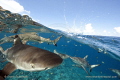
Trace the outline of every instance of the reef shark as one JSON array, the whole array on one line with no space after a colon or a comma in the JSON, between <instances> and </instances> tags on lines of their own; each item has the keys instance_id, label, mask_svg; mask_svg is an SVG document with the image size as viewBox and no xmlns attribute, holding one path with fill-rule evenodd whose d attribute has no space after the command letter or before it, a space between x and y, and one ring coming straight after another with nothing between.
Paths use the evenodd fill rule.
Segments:
<instances>
[{"instance_id":1,"label":"reef shark","mask_svg":"<svg viewBox=\"0 0 120 80\"><path fill-rule=\"evenodd\" d=\"M120 70L116 69L110 69L110 70L118 75L118 78L120 78Z\"/></svg>"},{"instance_id":2,"label":"reef shark","mask_svg":"<svg viewBox=\"0 0 120 80\"><path fill-rule=\"evenodd\" d=\"M54 53L58 55L63 59L69 58L70 56L66 54L59 53L55 50L54 49Z\"/></svg>"},{"instance_id":3,"label":"reef shark","mask_svg":"<svg viewBox=\"0 0 120 80\"><path fill-rule=\"evenodd\" d=\"M0 50L6 57L6 59L9 63L1 70L0 71L0 79L1 77L5 78L5 76L7 76L14 71L14 70L19 69L27 71L40 71L50 69L55 67L61 64L63 60L60 56L56 54L46 50L35 47L28 45L22 43L18 35L16 35L14 40L14 44L13 47L9 48L8 49L4 51L5 50L1 47L0 46Z\"/></svg>"},{"instance_id":4,"label":"reef shark","mask_svg":"<svg viewBox=\"0 0 120 80\"><path fill-rule=\"evenodd\" d=\"M54 40L50 40L50 38L44 38L40 36L38 36L36 32L30 32L32 33L19 34L18 35L22 41L23 44L26 44L28 40L29 41L32 41L41 43L46 42L50 44L52 43L53 45L57 46L57 44L56 44L62 36L59 37ZM0 40L0 44L2 44L8 42L13 42L14 40L15 35L12 36L6 37L5 37Z\"/></svg>"},{"instance_id":5,"label":"reef shark","mask_svg":"<svg viewBox=\"0 0 120 80\"><path fill-rule=\"evenodd\" d=\"M93 68L94 68L100 65L101 64L91 65L86 61L86 60L88 56L87 54L84 58L76 57L70 57L70 60L71 58L73 62L77 64L77 67L81 67L85 70L88 75L90 75L86 69L88 67L90 71L91 72Z\"/></svg>"}]
</instances>

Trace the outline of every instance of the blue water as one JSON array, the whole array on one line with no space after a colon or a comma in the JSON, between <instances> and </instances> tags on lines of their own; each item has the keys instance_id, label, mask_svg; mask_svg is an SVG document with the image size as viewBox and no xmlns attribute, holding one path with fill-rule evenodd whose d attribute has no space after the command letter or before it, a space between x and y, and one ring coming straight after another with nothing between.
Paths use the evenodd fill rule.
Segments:
<instances>
[{"instance_id":1,"label":"blue water","mask_svg":"<svg viewBox=\"0 0 120 80\"><path fill-rule=\"evenodd\" d=\"M65 59L61 65L55 68L49 70L43 71L31 72L20 70L16 70L5 79L8 80L97 80L120 80L117 78L117 74L114 73L107 68L111 68L120 70L120 37L116 37L110 36L112 37L104 36L86 35L76 35L73 33L69 33L57 30L50 29L42 26L34 26L29 24L19 30L18 33L11 33L7 31L5 31L9 29L3 29L0 34L0 39L4 38L6 34L6 36L14 35L16 34L28 32L36 32L41 36L45 38L49 38L53 40L62 35L62 37L57 43L57 47L53 45L45 43L40 44L36 42L36 43L31 41L27 42L27 44L47 50L51 51L52 53L56 48L56 51L60 53L67 54L74 57L82 57L82 58L88 55L87 61L91 64L101 64L101 65L93 69L90 73L92 76L88 76L86 72L81 68L80 68L73 66L76 63L73 63L71 59ZM12 47L13 43L3 43L5 44L0 44L5 50L10 47ZM0 70L5 66L8 62L1 62L0 65ZM29 28L39 29L39 28L44 31L37 31L32 29L32 30ZM2 55L2 53L0 53L1 58L0 60L3 60ZM25 30L26 31L22 32L24 30L21 30L25 28ZM8 25L10 24L6 22ZM2 28L1 25L0 28ZM90 70L88 69L87 69L88 71ZM11 28L13 28L12 26ZM11 30L10 28L9 30ZM100 51L101 50L103 51Z\"/></svg>"}]
</instances>

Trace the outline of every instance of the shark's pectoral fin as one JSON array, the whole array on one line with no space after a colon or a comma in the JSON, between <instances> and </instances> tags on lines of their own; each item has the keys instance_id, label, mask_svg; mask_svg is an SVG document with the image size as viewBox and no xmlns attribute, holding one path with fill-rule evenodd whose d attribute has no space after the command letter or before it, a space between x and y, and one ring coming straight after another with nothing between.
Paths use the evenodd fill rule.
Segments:
<instances>
[{"instance_id":1,"label":"shark's pectoral fin","mask_svg":"<svg viewBox=\"0 0 120 80\"><path fill-rule=\"evenodd\" d=\"M15 65L9 62L10 63L7 63L5 67L1 70L0 71L0 77L3 77L4 78L10 74L15 70L16 70L16 69Z\"/></svg>"},{"instance_id":2,"label":"shark's pectoral fin","mask_svg":"<svg viewBox=\"0 0 120 80\"><path fill-rule=\"evenodd\" d=\"M84 66L81 66L86 72L89 76L90 76L90 75Z\"/></svg>"}]
</instances>

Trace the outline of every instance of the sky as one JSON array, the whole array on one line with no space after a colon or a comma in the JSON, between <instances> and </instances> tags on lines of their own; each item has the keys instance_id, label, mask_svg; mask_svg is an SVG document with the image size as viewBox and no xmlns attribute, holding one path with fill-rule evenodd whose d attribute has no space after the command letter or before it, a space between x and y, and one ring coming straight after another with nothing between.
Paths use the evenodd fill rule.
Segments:
<instances>
[{"instance_id":1,"label":"sky","mask_svg":"<svg viewBox=\"0 0 120 80\"><path fill-rule=\"evenodd\" d=\"M0 0L0 5L5 9L9 10L14 13L19 13L22 15L26 14L28 15L34 20L50 28L61 30L70 33L79 34L90 35L94 35L113 36L119 36L120 38L120 0Z\"/></svg>"}]
</instances>

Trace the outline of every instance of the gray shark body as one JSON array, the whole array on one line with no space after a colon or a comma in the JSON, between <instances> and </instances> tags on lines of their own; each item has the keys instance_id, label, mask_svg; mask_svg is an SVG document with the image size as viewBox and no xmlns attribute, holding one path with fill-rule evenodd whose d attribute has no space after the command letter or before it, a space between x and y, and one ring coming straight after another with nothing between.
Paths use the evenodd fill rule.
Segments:
<instances>
[{"instance_id":1,"label":"gray shark body","mask_svg":"<svg viewBox=\"0 0 120 80\"><path fill-rule=\"evenodd\" d=\"M50 38L44 38L40 36L36 35L38 34L34 32L31 33L19 34L18 35L22 41L23 44L26 44L27 41L32 41L41 43L46 42L50 44L56 45L56 44L62 36L59 37L54 40L50 40ZM13 42L14 40L15 35L7 37L1 39L0 41L0 45L1 44L8 42Z\"/></svg>"},{"instance_id":2,"label":"gray shark body","mask_svg":"<svg viewBox=\"0 0 120 80\"><path fill-rule=\"evenodd\" d=\"M90 65L86 60L88 56L89 55L85 56L84 58L76 57L69 57L71 58L73 62L77 64L77 67L81 67L85 70L88 75L90 75L86 69L87 68L91 69L90 70L91 73L92 68L99 66L101 64L94 65Z\"/></svg>"},{"instance_id":3,"label":"gray shark body","mask_svg":"<svg viewBox=\"0 0 120 80\"><path fill-rule=\"evenodd\" d=\"M120 70L116 69L110 69L110 70L118 75L118 78L120 78Z\"/></svg>"},{"instance_id":4,"label":"gray shark body","mask_svg":"<svg viewBox=\"0 0 120 80\"><path fill-rule=\"evenodd\" d=\"M0 73L5 73L3 74L8 75L16 69L19 69L27 71L40 71L50 69L57 66L61 64L63 60L61 57L56 54L53 53L46 50L45 50L35 47L29 45L23 44L20 42L20 39L16 39L14 43L14 46L4 51L2 47L0 47L0 51L5 55L7 60L10 62L9 64L14 66L16 68L12 68L14 69L8 67L9 70L6 71L7 70L3 68L2 72ZM0 74L0 75L4 76L1 74ZM8 72L9 71L9 74Z\"/></svg>"}]
</instances>

